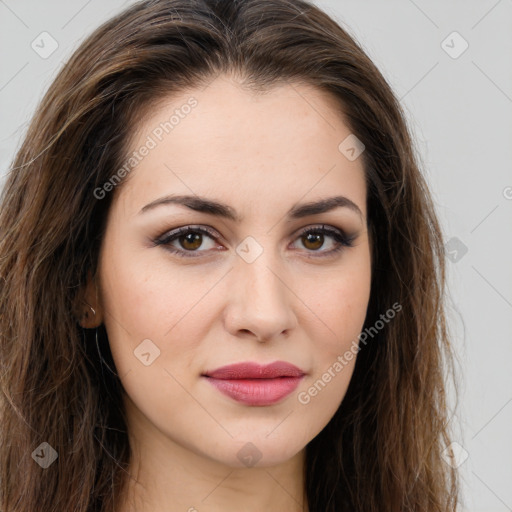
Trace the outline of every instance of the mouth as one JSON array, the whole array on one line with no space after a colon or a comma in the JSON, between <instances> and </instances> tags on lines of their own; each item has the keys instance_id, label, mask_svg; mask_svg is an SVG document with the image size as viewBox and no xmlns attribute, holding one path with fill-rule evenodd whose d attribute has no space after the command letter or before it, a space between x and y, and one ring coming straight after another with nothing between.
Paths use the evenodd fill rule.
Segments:
<instances>
[{"instance_id":1,"label":"mouth","mask_svg":"<svg viewBox=\"0 0 512 512\"><path fill-rule=\"evenodd\" d=\"M306 374L299 368L292 364L283 361L279 361L266 365L262 365L252 362L242 363L225 366L201 375L221 393L240 403L252 406L266 406L276 404L292 393Z\"/></svg>"}]
</instances>

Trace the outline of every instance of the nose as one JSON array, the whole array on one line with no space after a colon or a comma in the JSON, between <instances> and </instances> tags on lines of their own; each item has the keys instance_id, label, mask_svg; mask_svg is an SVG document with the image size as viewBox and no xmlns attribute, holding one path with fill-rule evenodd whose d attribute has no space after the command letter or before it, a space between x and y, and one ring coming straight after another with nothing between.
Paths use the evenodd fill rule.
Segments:
<instances>
[{"instance_id":1,"label":"nose","mask_svg":"<svg viewBox=\"0 0 512 512\"><path fill-rule=\"evenodd\" d=\"M288 336L297 324L297 319L294 309L294 302L295 296L292 290L291 284L284 271L267 257L264 252L256 261L249 263L240 258L235 262L235 267L230 274L231 278L230 295L225 316L225 327L234 336L238 337L253 338L260 342L267 342L277 339L281 336Z\"/></svg>"}]
</instances>

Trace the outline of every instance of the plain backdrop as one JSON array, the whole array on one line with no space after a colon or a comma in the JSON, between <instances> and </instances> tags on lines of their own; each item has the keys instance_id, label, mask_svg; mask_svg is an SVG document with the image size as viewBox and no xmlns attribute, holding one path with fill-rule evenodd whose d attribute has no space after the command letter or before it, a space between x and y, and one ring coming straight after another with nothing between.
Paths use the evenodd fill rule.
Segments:
<instances>
[{"instance_id":1,"label":"plain backdrop","mask_svg":"<svg viewBox=\"0 0 512 512\"><path fill-rule=\"evenodd\" d=\"M475 512L512 512L512 190L512 0L385 0L317 0L316 4L328 12L357 39L388 80L405 109L443 227L449 276L449 320L458 359L460 400L453 416L455 453L463 484L464 510ZM0 186L37 104L59 68L87 34L108 18L133 2L118 0L0 0Z\"/></svg>"}]
</instances>

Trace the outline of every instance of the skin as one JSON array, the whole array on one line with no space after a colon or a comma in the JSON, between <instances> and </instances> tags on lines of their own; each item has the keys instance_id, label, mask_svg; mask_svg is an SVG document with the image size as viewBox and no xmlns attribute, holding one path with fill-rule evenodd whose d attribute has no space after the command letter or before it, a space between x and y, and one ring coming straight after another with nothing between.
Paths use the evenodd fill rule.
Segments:
<instances>
[{"instance_id":1,"label":"skin","mask_svg":"<svg viewBox=\"0 0 512 512\"><path fill-rule=\"evenodd\" d=\"M362 157L350 162L337 147L351 133L331 96L306 84L280 85L261 95L243 89L233 76L220 75L205 88L183 92L158 104L143 120L132 141L132 150L140 148L154 129L192 96L199 102L131 172L129 179L116 190L101 248L98 275L87 285L86 300L97 311L86 327L105 324L115 364L125 391L124 401L133 456L129 489L118 505L117 512L238 511L305 511L303 471L305 446L327 425L343 399L353 372L355 357L306 405L298 400L354 342L362 329L370 296L371 269L370 242L366 228L366 190ZM272 406L245 406L220 393L200 374L228 364L246 361L266 363L280 360L291 362L307 373L295 392ZM144 206L167 194L196 194L230 205L244 219L239 223L172 203L139 213ZM181 257L151 242L174 228L190 225L209 227L220 236L215 240L206 235L195 245L181 238L170 243L177 249L200 252L198 257ZM292 206L337 195L346 196L360 208L361 216L346 206L291 221L286 214ZM337 243L331 235L310 243L299 230L323 224L356 235L352 246L327 256ZM161 354L147 367L133 353L145 338L159 348ZM235 250L250 235L264 251L250 264ZM249 468L236 455L250 441L262 458Z\"/></svg>"}]
</instances>

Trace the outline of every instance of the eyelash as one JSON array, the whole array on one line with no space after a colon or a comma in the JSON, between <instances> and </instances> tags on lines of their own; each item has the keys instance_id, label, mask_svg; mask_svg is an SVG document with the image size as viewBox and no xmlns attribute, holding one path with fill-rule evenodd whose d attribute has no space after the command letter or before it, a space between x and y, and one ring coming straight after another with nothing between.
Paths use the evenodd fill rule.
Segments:
<instances>
[{"instance_id":1,"label":"eyelash","mask_svg":"<svg viewBox=\"0 0 512 512\"><path fill-rule=\"evenodd\" d=\"M172 253L182 257L200 257L202 251L197 250L193 251L175 248L170 245L171 242L191 233L199 233L208 236L213 239L217 239L217 235L209 229L204 227L185 226L164 234L155 240L153 240L154 246L163 246ZM307 257L319 258L331 256L341 251L347 247L353 247L353 242L357 235L349 236L345 235L342 231L335 228L326 227L324 224L319 227L309 227L304 229L298 234L297 239L307 234L326 234L334 239L338 243L335 248L328 251L307 251L313 253Z\"/></svg>"}]
</instances>

